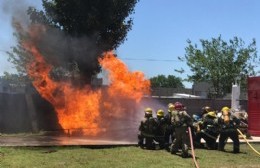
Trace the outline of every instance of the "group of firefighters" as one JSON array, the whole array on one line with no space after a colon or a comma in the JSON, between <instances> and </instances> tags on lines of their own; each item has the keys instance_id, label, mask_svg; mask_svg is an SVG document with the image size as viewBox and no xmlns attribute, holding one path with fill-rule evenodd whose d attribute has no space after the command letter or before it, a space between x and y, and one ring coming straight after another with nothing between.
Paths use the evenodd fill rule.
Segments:
<instances>
[{"instance_id":1,"label":"group of firefighters","mask_svg":"<svg viewBox=\"0 0 260 168\"><path fill-rule=\"evenodd\" d=\"M191 130L192 140L195 148L199 148L216 149L224 152L224 147L228 138L230 138L233 142L233 153L240 153L239 145L240 147L239 138L237 129L240 124L240 120L233 115L229 107L223 107L219 114L208 106L203 107L201 112L199 114L195 114L191 117L186 111L185 106L179 102L175 103L168 103L168 111L166 115L163 109L157 110L155 119L153 116L153 109L148 107L144 110L145 114L144 118L141 122L139 128L138 140L138 144L141 148L152 149L156 149L156 146L159 146L159 148L169 150L172 154L176 154L181 148L181 155L183 158L191 156L188 152L190 145L190 138L188 130ZM200 141L204 138L205 144ZM218 137L219 137L218 143L216 142Z\"/></svg>"}]
</instances>

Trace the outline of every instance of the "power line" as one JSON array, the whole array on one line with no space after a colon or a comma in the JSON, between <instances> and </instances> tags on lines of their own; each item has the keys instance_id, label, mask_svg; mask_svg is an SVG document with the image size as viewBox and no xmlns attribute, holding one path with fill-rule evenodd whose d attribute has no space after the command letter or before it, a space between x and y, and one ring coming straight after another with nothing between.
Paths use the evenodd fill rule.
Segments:
<instances>
[{"instance_id":1,"label":"power line","mask_svg":"<svg viewBox=\"0 0 260 168\"><path fill-rule=\"evenodd\" d=\"M165 59L146 59L132 58L120 58L119 56L120 59L134 61L152 61L157 62L161 61L162 62L183 62L179 60Z\"/></svg>"},{"instance_id":2,"label":"power line","mask_svg":"<svg viewBox=\"0 0 260 168\"><path fill-rule=\"evenodd\" d=\"M179 60L165 59L145 59L133 58L129 58L117 57L123 60L136 61L144 61L159 62L186 62L184 61ZM254 63L260 64L260 62L256 62Z\"/></svg>"}]
</instances>

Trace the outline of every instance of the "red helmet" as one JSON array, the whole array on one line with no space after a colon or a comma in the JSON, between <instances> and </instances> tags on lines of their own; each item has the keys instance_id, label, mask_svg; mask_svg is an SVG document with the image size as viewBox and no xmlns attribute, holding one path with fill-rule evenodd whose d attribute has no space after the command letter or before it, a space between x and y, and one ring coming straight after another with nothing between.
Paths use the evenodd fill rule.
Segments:
<instances>
[{"instance_id":1,"label":"red helmet","mask_svg":"<svg viewBox=\"0 0 260 168\"><path fill-rule=\"evenodd\" d=\"M183 110L184 108L183 104L179 102L176 102L174 105L176 110Z\"/></svg>"}]
</instances>

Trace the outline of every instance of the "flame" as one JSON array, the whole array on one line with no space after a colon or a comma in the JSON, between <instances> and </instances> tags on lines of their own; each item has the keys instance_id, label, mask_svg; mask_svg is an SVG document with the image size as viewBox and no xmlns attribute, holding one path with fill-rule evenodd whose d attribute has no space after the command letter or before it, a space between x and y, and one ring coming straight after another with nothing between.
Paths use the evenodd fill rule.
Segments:
<instances>
[{"instance_id":1,"label":"flame","mask_svg":"<svg viewBox=\"0 0 260 168\"><path fill-rule=\"evenodd\" d=\"M99 107L99 100L101 96L101 92L99 91L93 92L88 86L83 89L74 89L70 83L60 82L55 81L50 78L49 74L53 67L47 63L37 49L37 48L30 43L24 43L24 48L31 52L35 60L30 63L27 67L27 71L29 75L33 80L33 84L42 97L50 102L54 107L57 113L58 120L63 129L73 130L72 132L78 131L78 129L82 129L85 135L96 135L100 130L98 126L98 118L100 118ZM83 130L87 128L87 131Z\"/></svg>"},{"instance_id":2,"label":"flame","mask_svg":"<svg viewBox=\"0 0 260 168\"><path fill-rule=\"evenodd\" d=\"M127 102L132 101L139 103L144 94L149 94L150 81L145 79L143 72L129 72L126 65L121 61L111 52L104 53L103 58L99 58L99 62L102 67L109 72L109 79L111 80L111 84L105 92L101 89L92 90L90 85L83 88L76 88L69 82L54 81L50 76L50 73L53 68L44 58L44 57L33 41L35 39L39 39L38 35L44 33L45 29L38 25L31 25L28 34L29 38L23 42L23 47L33 56L33 60L27 64L26 70L32 81L34 86L41 96L52 104L57 114L58 120L59 123L64 130L69 130L73 133L74 132L80 131L85 135L91 135L95 136L101 132L112 123L114 118L119 118L125 113L129 111L124 105L123 101Z\"/></svg>"},{"instance_id":3,"label":"flame","mask_svg":"<svg viewBox=\"0 0 260 168\"><path fill-rule=\"evenodd\" d=\"M122 61L117 58L116 58L112 52L106 52L103 58L104 59L99 59L100 65L110 73L109 78L111 82L111 84L109 88L109 94L113 96L119 96L117 95L126 96L139 102L143 96L145 94L149 95L150 93L150 81L145 79L144 73L140 72L130 72L127 67Z\"/></svg>"}]
</instances>

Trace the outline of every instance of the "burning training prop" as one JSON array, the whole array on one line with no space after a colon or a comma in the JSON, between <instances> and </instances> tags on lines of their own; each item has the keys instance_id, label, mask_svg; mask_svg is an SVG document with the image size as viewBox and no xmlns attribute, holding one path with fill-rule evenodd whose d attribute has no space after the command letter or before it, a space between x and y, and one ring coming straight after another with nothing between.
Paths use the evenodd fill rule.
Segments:
<instances>
[{"instance_id":1,"label":"burning training prop","mask_svg":"<svg viewBox=\"0 0 260 168\"><path fill-rule=\"evenodd\" d=\"M126 112L130 113L130 110L125 109L125 105L130 101L138 104L143 96L150 94L150 81L145 79L143 72L130 72L122 61L115 57L112 52L105 53L100 57L99 62L103 69L109 72L109 79L111 83L105 92L100 88L93 90L91 86L87 85L81 88L73 86L71 82L52 79L50 75L53 67L45 58L43 53L38 48L36 41L46 34L47 32L44 26L36 24L29 27L27 32L28 36L23 42L22 44L25 50L32 55L32 60L27 65L26 69L29 76L32 80L33 85L42 97L51 103L55 109L59 123L64 130L69 129L72 133L80 130L85 135L95 136L106 129L113 120L119 119L126 115Z\"/></svg>"}]
</instances>

